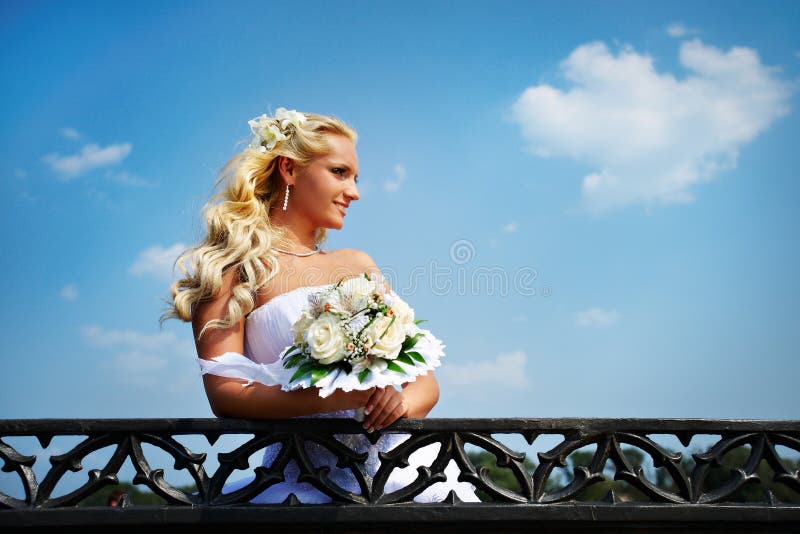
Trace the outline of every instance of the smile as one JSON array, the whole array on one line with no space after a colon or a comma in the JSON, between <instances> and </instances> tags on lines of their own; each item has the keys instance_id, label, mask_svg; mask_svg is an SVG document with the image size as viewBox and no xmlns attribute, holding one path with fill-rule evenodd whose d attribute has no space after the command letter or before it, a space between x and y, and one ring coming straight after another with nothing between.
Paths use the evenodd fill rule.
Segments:
<instances>
[{"instance_id":1,"label":"smile","mask_svg":"<svg viewBox=\"0 0 800 534\"><path fill-rule=\"evenodd\" d=\"M333 203L339 208L342 215L343 216L347 215L346 214L346 212L344 206L338 203Z\"/></svg>"}]
</instances>

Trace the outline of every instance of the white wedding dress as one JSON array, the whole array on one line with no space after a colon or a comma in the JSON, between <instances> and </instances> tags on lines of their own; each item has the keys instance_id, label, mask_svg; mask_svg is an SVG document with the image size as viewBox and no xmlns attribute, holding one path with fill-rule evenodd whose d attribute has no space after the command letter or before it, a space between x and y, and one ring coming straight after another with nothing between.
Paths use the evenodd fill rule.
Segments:
<instances>
[{"instance_id":1,"label":"white wedding dress","mask_svg":"<svg viewBox=\"0 0 800 534\"><path fill-rule=\"evenodd\" d=\"M302 309L306 306L309 293L330 285L301 287L279 295L251 312L246 318L244 353L250 360L262 364L273 364L278 361L283 350L293 342L291 327L300 316ZM292 458L284 470L285 481L272 485L250 502L255 503L281 503L293 493L301 503L330 503L333 499L309 483L296 481L300 472L296 461ZM409 433L390 433L386 432L373 445L364 434L335 434L335 438L359 453L368 452L368 458L365 463L367 474L374 477L381 463L377 453L389 451L410 437ZM414 502L441 502L453 490L463 502L480 502L471 483L458 481L459 468L453 459L445 469L447 480L443 482L436 482L414 497ZM418 477L417 467L422 465L430 467L438 454L440 444L434 443L417 450L409 456L409 467L395 468L385 483L384 493L391 493L406 486ZM356 494L362 493L350 468L337 468L335 455L324 447L310 440L304 444L314 467L330 466L328 477L342 488ZM356 409L306 415L301 417L324 418L354 418ZM265 447L262 465L268 468L277 457L281 447L280 442ZM245 486L253 481L253 476L224 485L223 493L228 494ZM201 362L201 370L207 373L206 362Z\"/></svg>"}]
</instances>

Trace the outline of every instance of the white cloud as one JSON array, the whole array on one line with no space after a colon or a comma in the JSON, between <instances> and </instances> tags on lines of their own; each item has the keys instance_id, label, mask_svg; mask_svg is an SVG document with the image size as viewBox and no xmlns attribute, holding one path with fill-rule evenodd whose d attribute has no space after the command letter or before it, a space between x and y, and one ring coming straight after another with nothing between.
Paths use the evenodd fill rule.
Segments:
<instances>
[{"instance_id":1,"label":"white cloud","mask_svg":"<svg viewBox=\"0 0 800 534\"><path fill-rule=\"evenodd\" d=\"M513 119L519 123L530 152L543 157L564 156L587 164L594 169L583 178L582 201L586 210L597 213L633 204L645 205L693 202L691 187L736 166L739 150L789 111L790 85L777 78L778 68L763 65L756 50L737 46L725 52L694 39L680 43L680 62L691 74L681 81L669 72L657 73L651 57L625 46L614 56L603 42L593 42L577 47L561 65L565 77L573 86L564 91L545 84L528 87L513 105Z\"/></svg>"},{"instance_id":2,"label":"white cloud","mask_svg":"<svg viewBox=\"0 0 800 534\"><path fill-rule=\"evenodd\" d=\"M518 228L518 224L515 222L510 222L502 227L502 231L505 233L514 233Z\"/></svg>"},{"instance_id":3,"label":"white cloud","mask_svg":"<svg viewBox=\"0 0 800 534\"><path fill-rule=\"evenodd\" d=\"M79 293L76 284L69 284L61 289L59 293L60 297L65 300L69 301L73 301L77 299Z\"/></svg>"},{"instance_id":4,"label":"white cloud","mask_svg":"<svg viewBox=\"0 0 800 534\"><path fill-rule=\"evenodd\" d=\"M396 164L394 170L395 180L387 180L384 184L384 189L389 192L394 192L398 190L406 178L406 172L405 168L400 164Z\"/></svg>"},{"instance_id":5,"label":"white cloud","mask_svg":"<svg viewBox=\"0 0 800 534\"><path fill-rule=\"evenodd\" d=\"M677 38L683 37L690 33L694 33L687 29L685 25L679 22L672 22L664 29L669 36Z\"/></svg>"},{"instance_id":6,"label":"white cloud","mask_svg":"<svg viewBox=\"0 0 800 534\"><path fill-rule=\"evenodd\" d=\"M606 310L599 308L592 308L580 312L576 314L576 323L578 326L595 327L609 327L619 322L620 314L614 310Z\"/></svg>"},{"instance_id":7,"label":"white cloud","mask_svg":"<svg viewBox=\"0 0 800 534\"><path fill-rule=\"evenodd\" d=\"M113 181L123 185L138 187L142 187L150 185L149 183L128 172L123 170L119 172L108 172L106 175Z\"/></svg>"},{"instance_id":8,"label":"white cloud","mask_svg":"<svg viewBox=\"0 0 800 534\"><path fill-rule=\"evenodd\" d=\"M76 130L72 128L67 127L67 128L60 128L60 134L64 137L71 140L77 140L81 137L80 133Z\"/></svg>"},{"instance_id":9,"label":"white cloud","mask_svg":"<svg viewBox=\"0 0 800 534\"><path fill-rule=\"evenodd\" d=\"M181 339L173 332L160 332L151 334L130 330L108 330L96 325L88 325L81 328L82 337L87 344L93 347L109 350L111 354L103 365L115 374L114 378L122 382L139 386L155 386L178 377L178 368L184 369L187 362L193 362L197 357L192 339ZM174 367L175 373L166 371ZM180 380L181 384L186 384L186 380Z\"/></svg>"},{"instance_id":10,"label":"white cloud","mask_svg":"<svg viewBox=\"0 0 800 534\"><path fill-rule=\"evenodd\" d=\"M147 275L151 275L160 280L172 280L173 276L173 266L176 259L187 247L182 243L177 243L167 248L156 245L148 248L141 252L136 260L129 268L130 273L137 276Z\"/></svg>"},{"instance_id":11,"label":"white cloud","mask_svg":"<svg viewBox=\"0 0 800 534\"><path fill-rule=\"evenodd\" d=\"M525 389L529 387L529 383L525 370L527 356L523 351L499 354L493 359L485 361L461 363L448 362L434 373L449 387L458 388L476 386L482 388L501 387L499 388Z\"/></svg>"},{"instance_id":12,"label":"white cloud","mask_svg":"<svg viewBox=\"0 0 800 534\"><path fill-rule=\"evenodd\" d=\"M154 334L145 334L132 330L108 330L96 325L87 325L80 328L85 341L94 347L105 348L117 346L121 346L138 349L145 352L157 352L172 347L176 342L176 335L172 332L161 332Z\"/></svg>"},{"instance_id":13,"label":"white cloud","mask_svg":"<svg viewBox=\"0 0 800 534\"><path fill-rule=\"evenodd\" d=\"M123 160L131 151L132 147L130 143L112 144L103 148L95 144L88 144L83 147L80 154L69 156L64 156L54 153L46 155L43 160L66 181L96 168L113 165Z\"/></svg>"}]
</instances>

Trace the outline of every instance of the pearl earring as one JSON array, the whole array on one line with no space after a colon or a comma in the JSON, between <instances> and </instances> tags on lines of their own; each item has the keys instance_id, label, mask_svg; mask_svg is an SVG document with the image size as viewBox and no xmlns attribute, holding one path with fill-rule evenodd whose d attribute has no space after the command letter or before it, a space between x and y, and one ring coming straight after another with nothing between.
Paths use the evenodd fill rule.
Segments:
<instances>
[{"instance_id":1,"label":"pearl earring","mask_svg":"<svg viewBox=\"0 0 800 534\"><path fill-rule=\"evenodd\" d=\"M288 201L289 197L289 184L287 184L286 189L285 196L282 209L285 211L287 210Z\"/></svg>"}]
</instances>

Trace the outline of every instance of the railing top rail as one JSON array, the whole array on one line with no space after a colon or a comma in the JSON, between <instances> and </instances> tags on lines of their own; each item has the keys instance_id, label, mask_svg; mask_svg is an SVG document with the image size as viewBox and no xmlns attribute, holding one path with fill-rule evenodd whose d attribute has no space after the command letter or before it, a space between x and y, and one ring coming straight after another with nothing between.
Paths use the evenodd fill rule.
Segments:
<instances>
[{"instance_id":1,"label":"railing top rail","mask_svg":"<svg viewBox=\"0 0 800 534\"><path fill-rule=\"evenodd\" d=\"M652 418L429 418L425 419L400 419L383 432L404 432L418 430L430 432L449 431L506 433L534 432L561 433L635 432L653 434L666 433L718 434L730 432L800 432L800 420L677 418L662 419ZM351 419L298 417L289 419L265 419L261 420L200 418L84 419L0 419L0 434L8 436L41 433L74 434L143 431L179 433L218 432L231 433L248 433L260 431L290 431L312 422L320 431L343 430L361 431L361 424Z\"/></svg>"}]
</instances>

